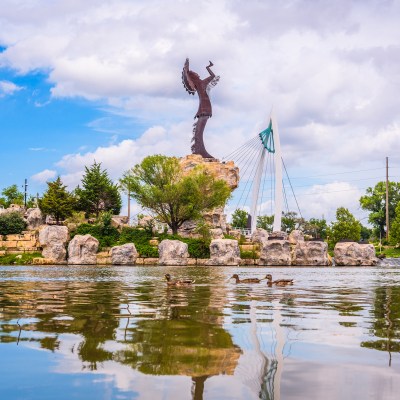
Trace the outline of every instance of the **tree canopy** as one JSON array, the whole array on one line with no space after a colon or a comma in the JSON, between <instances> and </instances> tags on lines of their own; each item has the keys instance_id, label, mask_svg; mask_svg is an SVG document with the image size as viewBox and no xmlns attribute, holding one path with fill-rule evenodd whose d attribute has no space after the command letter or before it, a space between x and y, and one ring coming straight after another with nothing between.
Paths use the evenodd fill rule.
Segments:
<instances>
[{"instance_id":1,"label":"tree canopy","mask_svg":"<svg viewBox=\"0 0 400 400\"><path fill-rule=\"evenodd\" d=\"M101 163L94 162L94 164L89 167L85 167L85 173L82 179L82 187L75 188L75 193L78 199L78 209L85 212L86 216L95 215L97 218L101 212L110 211L114 214L119 214L122 204L121 196L120 195L118 185L114 184L109 177L107 171L101 169Z\"/></svg>"},{"instance_id":2,"label":"tree canopy","mask_svg":"<svg viewBox=\"0 0 400 400\"><path fill-rule=\"evenodd\" d=\"M7 208L12 204L24 205L24 195L20 190L19 192L18 186L15 184L10 186L3 189L1 193L3 197L0 197L0 204L5 208Z\"/></svg>"},{"instance_id":3,"label":"tree canopy","mask_svg":"<svg viewBox=\"0 0 400 400\"><path fill-rule=\"evenodd\" d=\"M249 214L244 210L240 209L237 209L233 212L232 217L232 227L237 228L246 228L247 226L248 216Z\"/></svg>"},{"instance_id":4,"label":"tree canopy","mask_svg":"<svg viewBox=\"0 0 400 400\"><path fill-rule=\"evenodd\" d=\"M362 209L370 211L369 217L368 221L375 227L377 235L385 236L386 216L386 183L382 181L376 184L374 188L370 187L366 189L366 194L360 198L360 204ZM400 183L396 182L389 182L389 222L395 218L395 209L400 200Z\"/></svg>"},{"instance_id":5,"label":"tree canopy","mask_svg":"<svg viewBox=\"0 0 400 400\"><path fill-rule=\"evenodd\" d=\"M336 210L336 221L331 223L331 225L328 230L329 240L329 245L332 249L338 241L346 239L348 240L359 241L361 237L361 225L356 219L349 211L347 208L341 207Z\"/></svg>"},{"instance_id":6,"label":"tree canopy","mask_svg":"<svg viewBox=\"0 0 400 400\"><path fill-rule=\"evenodd\" d=\"M61 180L59 176L54 182L47 182L47 189L43 196L39 201L39 207L45 215L49 215L55 218L57 223L66 218L71 216L75 208L76 204L76 200L74 196L66 190L66 186L64 186Z\"/></svg>"},{"instance_id":7,"label":"tree canopy","mask_svg":"<svg viewBox=\"0 0 400 400\"><path fill-rule=\"evenodd\" d=\"M169 157L161 155L153 155L145 158L141 163L136 165L130 170L126 172L120 180L121 187L134 199L144 208L154 213L156 218L162 222L167 223L175 235L185 221L200 219L203 212L225 205L230 195L230 188L224 180L219 180L200 168L196 168L189 172L183 173L177 157Z\"/></svg>"},{"instance_id":8,"label":"tree canopy","mask_svg":"<svg viewBox=\"0 0 400 400\"><path fill-rule=\"evenodd\" d=\"M400 243L400 203L399 201L395 210L395 217L392 223L390 230L390 241L394 244L396 245Z\"/></svg>"}]
</instances>

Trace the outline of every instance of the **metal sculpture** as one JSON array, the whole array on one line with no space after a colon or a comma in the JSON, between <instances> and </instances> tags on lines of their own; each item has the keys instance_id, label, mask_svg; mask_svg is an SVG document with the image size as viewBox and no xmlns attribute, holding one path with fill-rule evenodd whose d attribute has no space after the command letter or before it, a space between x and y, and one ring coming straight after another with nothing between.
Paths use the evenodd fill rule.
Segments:
<instances>
[{"instance_id":1,"label":"metal sculpture","mask_svg":"<svg viewBox=\"0 0 400 400\"><path fill-rule=\"evenodd\" d=\"M197 92L199 99L199 108L194 118L198 120L193 124L193 132L192 145L191 149L193 154L198 154L205 158L215 158L206 151L203 140L203 134L207 121L212 115L212 111L211 102L209 96L209 90L217 84L219 80L219 76L216 76L210 68L214 65L211 61L206 68L210 75L210 76L202 80L198 74L190 70L189 69L189 60L187 57L182 73L182 81L185 88L188 93L193 95Z\"/></svg>"}]
</instances>

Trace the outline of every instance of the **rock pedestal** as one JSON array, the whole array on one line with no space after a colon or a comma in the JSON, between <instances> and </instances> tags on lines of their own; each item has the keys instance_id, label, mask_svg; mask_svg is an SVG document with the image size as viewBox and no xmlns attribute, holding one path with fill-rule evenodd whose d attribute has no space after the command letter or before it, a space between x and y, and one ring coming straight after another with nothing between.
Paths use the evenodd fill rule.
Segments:
<instances>
[{"instance_id":1,"label":"rock pedestal","mask_svg":"<svg viewBox=\"0 0 400 400\"><path fill-rule=\"evenodd\" d=\"M97 239L87 233L86 235L76 235L70 242L68 248L68 264L75 265L94 265L97 263L97 259L96 254L98 249L99 243Z\"/></svg>"},{"instance_id":2,"label":"rock pedestal","mask_svg":"<svg viewBox=\"0 0 400 400\"><path fill-rule=\"evenodd\" d=\"M216 239L211 241L210 248L210 260L206 261L206 265L226 265L235 266L239 265L240 261L240 251L239 246L237 240L229 239Z\"/></svg>"},{"instance_id":3,"label":"rock pedestal","mask_svg":"<svg viewBox=\"0 0 400 400\"><path fill-rule=\"evenodd\" d=\"M51 226L45 226L40 230L39 235L39 242L43 249L42 254L44 258L51 260L55 264L61 264L66 263L66 244L69 238L68 229L66 226L59 226L53 225Z\"/></svg>"},{"instance_id":4,"label":"rock pedestal","mask_svg":"<svg viewBox=\"0 0 400 400\"><path fill-rule=\"evenodd\" d=\"M269 235L267 230L261 228L257 228L253 233L251 237L251 241L254 243L256 243L262 245L263 241L265 241L268 239Z\"/></svg>"},{"instance_id":5,"label":"rock pedestal","mask_svg":"<svg viewBox=\"0 0 400 400\"><path fill-rule=\"evenodd\" d=\"M335 245L334 252L334 256L335 264L339 266L356 266L360 265L367 266L377 265L378 260L375 254L375 247L371 244L362 244L354 242L339 242Z\"/></svg>"},{"instance_id":6,"label":"rock pedestal","mask_svg":"<svg viewBox=\"0 0 400 400\"><path fill-rule=\"evenodd\" d=\"M288 240L278 240L275 239L271 240L263 240L261 247L259 265L263 265L274 266L283 265L287 266L291 265L291 256L290 245Z\"/></svg>"},{"instance_id":7,"label":"rock pedestal","mask_svg":"<svg viewBox=\"0 0 400 400\"><path fill-rule=\"evenodd\" d=\"M158 265L187 265L187 260L189 256L188 249L188 245L178 240L171 240L167 239L162 241L158 246L159 258Z\"/></svg>"},{"instance_id":8,"label":"rock pedestal","mask_svg":"<svg viewBox=\"0 0 400 400\"><path fill-rule=\"evenodd\" d=\"M328 252L328 246L326 242L320 241L303 241L299 240L295 246L292 252L292 265L307 266L325 266L329 265Z\"/></svg>"},{"instance_id":9,"label":"rock pedestal","mask_svg":"<svg viewBox=\"0 0 400 400\"><path fill-rule=\"evenodd\" d=\"M126 244L112 247L111 252L111 264L116 265L134 265L138 256L138 253L133 243L128 243Z\"/></svg>"},{"instance_id":10,"label":"rock pedestal","mask_svg":"<svg viewBox=\"0 0 400 400\"><path fill-rule=\"evenodd\" d=\"M289 242L291 245L295 245L299 242L304 242L304 235L302 231L298 230L293 230L289 235Z\"/></svg>"}]
</instances>

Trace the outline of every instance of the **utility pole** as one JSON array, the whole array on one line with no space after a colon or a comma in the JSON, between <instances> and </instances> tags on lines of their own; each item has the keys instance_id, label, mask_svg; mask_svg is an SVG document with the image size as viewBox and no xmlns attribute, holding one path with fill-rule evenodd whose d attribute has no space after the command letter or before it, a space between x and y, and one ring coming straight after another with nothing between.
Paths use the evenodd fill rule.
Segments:
<instances>
[{"instance_id":1,"label":"utility pole","mask_svg":"<svg viewBox=\"0 0 400 400\"><path fill-rule=\"evenodd\" d=\"M25 178L24 187L24 206L26 210L27 204L27 189L28 185L27 182L27 178Z\"/></svg>"},{"instance_id":2,"label":"utility pole","mask_svg":"<svg viewBox=\"0 0 400 400\"><path fill-rule=\"evenodd\" d=\"M389 188L388 171L389 167L388 166L388 157L386 157L386 239L389 240Z\"/></svg>"}]
</instances>

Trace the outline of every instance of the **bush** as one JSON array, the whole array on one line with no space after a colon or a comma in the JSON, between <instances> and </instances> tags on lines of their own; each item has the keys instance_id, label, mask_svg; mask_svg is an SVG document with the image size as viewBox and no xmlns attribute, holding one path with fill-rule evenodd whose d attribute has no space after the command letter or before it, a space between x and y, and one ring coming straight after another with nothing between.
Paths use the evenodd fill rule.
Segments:
<instances>
[{"instance_id":1,"label":"bush","mask_svg":"<svg viewBox=\"0 0 400 400\"><path fill-rule=\"evenodd\" d=\"M15 234L19 234L26 229L26 223L20 213L16 212L6 213L7 214L0 215L0 235Z\"/></svg>"},{"instance_id":2,"label":"bush","mask_svg":"<svg viewBox=\"0 0 400 400\"><path fill-rule=\"evenodd\" d=\"M75 232L71 233L72 238L73 237L78 234L81 235L89 234L96 238L99 242L99 249L106 247L111 247L117 244L120 236L119 231L115 228L111 226L105 227L101 224L96 224L94 225L85 223L78 226Z\"/></svg>"},{"instance_id":3,"label":"bush","mask_svg":"<svg viewBox=\"0 0 400 400\"><path fill-rule=\"evenodd\" d=\"M156 247L154 247L148 244L135 244L135 246L138 252L140 257L148 257L155 258L159 257L158 248Z\"/></svg>"},{"instance_id":4,"label":"bush","mask_svg":"<svg viewBox=\"0 0 400 400\"><path fill-rule=\"evenodd\" d=\"M154 247L149 244L149 241L152 237L152 233L147 229L141 229L128 227L124 227L121 232L118 244L122 245L126 243L134 243L136 248L139 253L140 257L153 257L155 258L159 256L158 252L158 248Z\"/></svg>"},{"instance_id":5,"label":"bush","mask_svg":"<svg viewBox=\"0 0 400 400\"><path fill-rule=\"evenodd\" d=\"M240 257L243 259L255 259L257 258L257 254L256 251L242 251L241 249L240 253Z\"/></svg>"}]
</instances>

